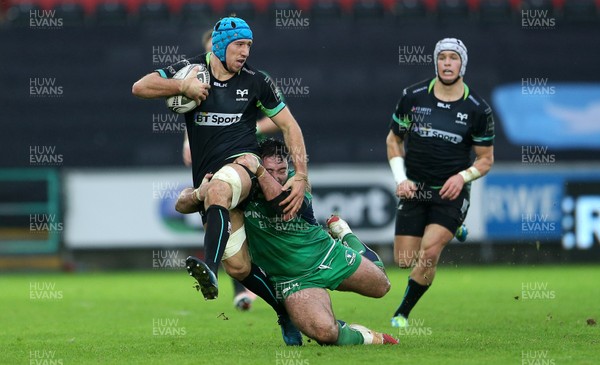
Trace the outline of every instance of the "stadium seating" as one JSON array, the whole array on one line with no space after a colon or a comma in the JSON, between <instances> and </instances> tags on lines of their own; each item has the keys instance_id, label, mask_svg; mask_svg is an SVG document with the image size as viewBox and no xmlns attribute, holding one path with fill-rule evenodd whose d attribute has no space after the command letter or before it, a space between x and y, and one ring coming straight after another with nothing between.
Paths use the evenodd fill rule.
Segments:
<instances>
[{"instance_id":1,"label":"stadium seating","mask_svg":"<svg viewBox=\"0 0 600 365\"><path fill-rule=\"evenodd\" d=\"M389 16L395 16L401 21L425 19L431 16L442 21L463 21L476 18L483 24L510 21L520 17L522 10L534 10L547 11L549 15L567 23L598 22L599 18L598 10L600 0L406 0L5 0L0 8L4 22L14 26L24 26L29 24L30 10L55 10L58 17L62 18L66 26L86 24L111 25L141 24L148 25L170 21L191 24L197 19L201 21L233 13L250 20L270 14L277 10L301 10L317 22L346 18L358 20L383 19Z\"/></svg>"},{"instance_id":2,"label":"stadium seating","mask_svg":"<svg viewBox=\"0 0 600 365\"><path fill-rule=\"evenodd\" d=\"M569 23L591 22L597 20L598 20L598 9L595 0L575 0L573 1L565 1L563 8L563 16L565 21Z\"/></svg>"},{"instance_id":3,"label":"stadium seating","mask_svg":"<svg viewBox=\"0 0 600 365\"><path fill-rule=\"evenodd\" d=\"M128 15L126 7L121 3L115 2L99 3L95 10L94 18L95 18L96 25L103 26L119 26L126 25L128 21Z\"/></svg>"},{"instance_id":4,"label":"stadium seating","mask_svg":"<svg viewBox=\"0 0 600 365\"><path fill-rule=\"evenodd\" d=\"M199 25L206 24L210 24L214 23L214 16L212 7L208 3L194 2L186 2L181 8L180 15L180 19L185 25L191 24L195 24Z\"/></svg>"},{"instance_id":5,"label":"stadium seating","mask_svg":"<svg viewBox=\"0 0 600 365\"><path fill-rule=\"evenodd\" d=\"M505 0L482 0L479 5L479 18L481 22L486 23L495 22L499 22L511 20L512 16L512 11L511 6L509 2Z\"/></svg>"},{"instance_id":6,"label":"stadium seating","mask_svg":"<svg viewBox=\"0 0 600 365\"><path fill-rule=\"evenodd\" d=\"M470 13L468 5L465 0L438 0L437 11L438 19L444 22L452 21L463 22L469 17Z\"/></svg>"},{"instance_id":7,"label":"stadium seating","mask_svg":"<svg viewBox=\"0 0 600 365\"><path fill-rule=\"evenodd\" d=\"M276 11L284 11L282 10L290 11L297 10L298 6L292 1L277 1L270 3L268 7L268 14L272 14Z\"/></svg>"},{"instance_id":8,"label":"stadium seating","mask_svg":"<svg viewBox=\"0 0 600 365\"><path fill-rule=\"evenodd\" d=\"M85 12L83 7L80 4L68 2L69 3L59 3L53 8L56 12L56 17L62 19L64 26L79 26L84 24L86 20Z\"/></svg>"},{"instance_id":9,"label":"stadium seating","mask_svg":"<svg viewBox=\"0 0 600 365\"><path fill-rule=\"evenodd\" d=\"M340 18L342 14L341 8L338 2L332 1L319 1L312 4L311 10L311 15L316 22L327 21Z\"/></svg>"},{"instance_id":10,"label":"stadium seating","mask_svg":"<svg viewBox=\"0 0 600 365\"><path fill-rule=\"evenodd\" d=\"M554 15L555 9L554 5L552 0L523 0L521 3L521 9L525 10L540 11L547 11L549 15Z\"/></svg>"},{"instance_id":11,"label":"stadium seating","mask_svg":"<svg viewBox=\"0 0 600 365\"><path fill-rule=\"evenodd\" d=\"M11 6L7 11L6 18L9 23L14 26L29 26L30 18L30 12L34 11L33 12L41 10L39 6L35 4L31 3L19 3Z\"/></svg>"},{"instance_id":12,"label":"stadium seating","mask_svg":"<svg viewBox=\"0 0 600 365\"><path fill-rule=\"evenodd\" d=\"M356 20L370 20L383 18L385 11L384 7L382 3L375 0L360 0L353 4L353 15Z\"/></svg>"},{"instance_id":13,"label":"stadium seating","mask_svg":"<svg viewBox=\"0 0 600 365\"><path fill-rule=\"evenodd\" d=\"M411 19L418 19L426 17L427 13L427 9L423 1L416 0L399 0L394 7L394 11L398 17L404 20Z\"/></svg>"},{"instance_id":14,"label":"stadium seating","mask_svg":"<svg viewBox=\"0 0 600 365\"><path fill-rule=\"evenodd\" d=\"M249 21L253 20L255 17L257 12L254 4L250 1L235 1L227 4L226 8L225 15L234 14L240 17Z\"/></svg>"},{"instance_id":15,"label":"stadium seating","mask_svg":"<svg viewBox=\"0 0 600 365\"><path fill-rule=\"evenodd\" d=\"M146 24L164 23L170 20L170 13L169 9L165 3L159 2L147 2L140 5L138 12L139 22Z\"/></svg>"}]
</instances>

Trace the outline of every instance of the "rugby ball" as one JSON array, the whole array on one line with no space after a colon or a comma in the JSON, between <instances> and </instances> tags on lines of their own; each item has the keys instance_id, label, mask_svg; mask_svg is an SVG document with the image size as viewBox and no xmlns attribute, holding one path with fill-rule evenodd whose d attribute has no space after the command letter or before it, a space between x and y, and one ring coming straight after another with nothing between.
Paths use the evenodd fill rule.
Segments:
<instances>
[{"instance_id":1,"label":"rugby ball","mask_svg":"<svg viewBox=\"0 0 600 365\"><path fill-rule=\"evenodd\" d=\"M176 95L170 97L166 99L166 104L169 109L174 112L181 114L186 113L190 111L199 106L194 100L187 97L183 95ZM173 79L185 79L189 73L194 67L198 66L199 68L197 77L200 82L209 84L210 80L210 74L206 66L202 64L189 64L178 71L173 77Z\"/></svg>"}]
</instances>

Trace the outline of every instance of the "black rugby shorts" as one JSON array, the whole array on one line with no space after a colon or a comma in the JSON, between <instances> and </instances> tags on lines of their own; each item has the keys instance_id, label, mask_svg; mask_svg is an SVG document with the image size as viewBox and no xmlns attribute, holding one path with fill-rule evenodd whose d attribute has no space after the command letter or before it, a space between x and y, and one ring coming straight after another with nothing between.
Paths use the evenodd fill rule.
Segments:
<instances>
[{"instance_id":1,"label":"black rugby shorts","mask_svg":"<svg viewBox=\"0 0 600 365\"><path fill-rule=\"evenodd\" d=\"M453 234L464 221L466 217L470 203L470 196L469 187L465 186L459 195L455 200L445 200L440 197L440 189L434 189L427 187L418 190L415 197L410 199L400 199L397 210L396 221L395 235L402 235L422 237L426 226L430 224L438 224L446 228Z\"/></svg>"}]
</instances>

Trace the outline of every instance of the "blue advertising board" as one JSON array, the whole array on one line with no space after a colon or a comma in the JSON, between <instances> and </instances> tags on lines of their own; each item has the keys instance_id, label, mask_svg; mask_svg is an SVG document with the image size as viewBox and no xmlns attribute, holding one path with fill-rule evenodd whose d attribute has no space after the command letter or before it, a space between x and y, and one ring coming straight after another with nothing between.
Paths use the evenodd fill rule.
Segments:
<instances>
[{"instance_id":1,"label":"blue advertising board","mask_svg":"<svg viewBox=\"0 0 600 365\"><path fill-rule=\"evenodd\" d=\"M485 179L482 204L485 221L485 233L487 238L493 240L508 240L526 243L536 241L561 241L565 228L568 232L572 231L572 226L569 222L570 213L578 203L567 192L568 183L600 181L600 171L582 169L578 170L553 168L537 172L533 169L492 171ZM565 248L573 248L575 243L569 243ZM600 190L596 194L600 198Z\"/></svg>"}]
</instances>

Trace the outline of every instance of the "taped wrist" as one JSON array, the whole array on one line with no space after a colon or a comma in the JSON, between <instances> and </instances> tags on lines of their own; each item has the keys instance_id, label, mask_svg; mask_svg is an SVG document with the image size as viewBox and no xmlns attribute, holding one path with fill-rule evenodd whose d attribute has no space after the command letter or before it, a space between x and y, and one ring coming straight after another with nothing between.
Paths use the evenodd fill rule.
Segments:
<instances>
[{"instance_id":1,"label":"taped wrist","mask_svg":"<svg viewBox=\"0 0 600 365\"><path fill-rule=\"evenodd\" d=\"M203 203L203 200L200 193L200 187L196 189L193 192L197 200L196 203L198 204Z\"/></svg>"},{"instance_id":2,"label":"taped wrist","mask_svg":"<svg viewBox=\"0 0 600 365\"><path fill-rule=\"evenodd\" d=\"M405 171L404 159L402 157L398 156L390 159L389 162L396 184L399 184L404 181L408 179L407 178Z\"/></svg>"},{"instance_id":3,"label":"taped wrist","mask_svg":"<svg viewBox=\"0 0 600 365\"><path fill-rule=\"evenodd\" d=\"M459 174L463 179L465 183L468 183L481 177L481 174L477 168L473 166L471 166L471 167L467 169L460 172L459 173Z\"/></svg>"}]
</instances>

